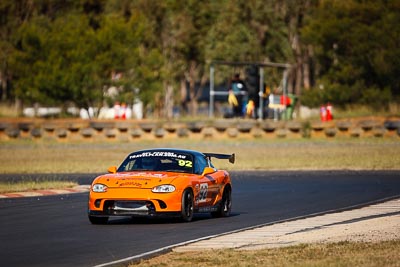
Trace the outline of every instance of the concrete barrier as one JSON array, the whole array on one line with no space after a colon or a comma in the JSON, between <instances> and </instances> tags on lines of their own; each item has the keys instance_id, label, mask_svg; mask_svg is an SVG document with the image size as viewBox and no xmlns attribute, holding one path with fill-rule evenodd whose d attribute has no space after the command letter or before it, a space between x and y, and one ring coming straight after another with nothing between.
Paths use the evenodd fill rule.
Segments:
<instances>
[{"instance_id":1,"label":"concrete barrier","mask_svg":"<svg viewBox=\"0 0 400 267\"><path fill-rule=\"evenodd\" d=\"M184 138L197 139L247 139L300 138L324 138L328 139L337 138L391 138L395 140L400 140L400 118L390 118L392 119L378 118L335 120L327 122L315 121L261 121L240 119L192 121L193 122L175 121L127 120L91 120L69 119L31 119L27 118L17 119L0 119L0 141L24 139L67 142L71 141L88 142L98 141L103 142L128 142L138 140L164 140Z\"/></svg>"}]
</instances>

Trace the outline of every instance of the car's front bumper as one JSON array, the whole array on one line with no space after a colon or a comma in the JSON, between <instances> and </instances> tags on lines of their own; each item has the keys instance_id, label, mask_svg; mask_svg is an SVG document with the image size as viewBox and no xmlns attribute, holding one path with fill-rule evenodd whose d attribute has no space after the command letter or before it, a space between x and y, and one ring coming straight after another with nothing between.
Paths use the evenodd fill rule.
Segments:
<instances>
[{"instance_id":1,"label":"car's front bumper","mask_svg":"<svg viewBox=\"0 0 400 267\"><path fill-rule=\"evenodd\" d=\"M89 215L97 216L98 215L110 216L139 215L152 215L160 213L176 213L181 211L181 192L177 190L177 191L170 193L154 193L149 189L125 188L116 190L111 188L106 192L102 193L90 192L88 205L89 209Z\"/></svg>"}]
</instances>

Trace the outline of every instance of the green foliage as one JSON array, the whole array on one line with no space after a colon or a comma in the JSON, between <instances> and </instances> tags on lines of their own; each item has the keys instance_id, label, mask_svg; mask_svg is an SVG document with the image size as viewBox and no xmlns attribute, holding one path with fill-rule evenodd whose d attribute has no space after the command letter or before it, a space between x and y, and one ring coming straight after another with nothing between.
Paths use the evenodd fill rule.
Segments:
<instances>
[{"instance_id":1,"label":"green foliage","mask_svg":"<svg viewBox=\"0 0 400 267\"><path fill-rule=\"evenodd\" d=\"M53 21L45 17L37 17L27 24L20 28L17 37L18 52L11 57L12 66L18 75L15 82L16 96L31 104L36 102L57 105L72 102L81 107L100 104L102 99L104 85L134 84L139 75L133 75L137 72L131 71L132 66L139 65L141 60L139 50L143 28L138 18L134 16L128 21L112 14L105 16L98 20L99 29L93 29L89 18L85 15L69 14L58 18ZM114 84L110 79L112 72L124 73L123 78ZM138 82L138 86L146 86L147 84Z\"/></svg>"},{"instance_id":2,"label":"green foliage","mask_svg":"<svg viewBox=\"0 0 400 267\"><path fill-rule=\"evenodd\" d=\"M387 109L391 101L393 101L391 91L387 88L383 90L376 88L367 87L361 82L356 82L354 85L350 86L338 83L332 84L328 84L303 92L301 99L303 105L316 108L323 104L325 104L329 102L337 107L344 108L349 105L358 103L361 104L368 105L374 110L378 111L383 109Z\"/></svg>"},{"instance_id":3,"label":"green foliage","mask_svg":"<svg viewBox=\"0 0 400 267\"><path fill-rule=\"evenodd\" d=\"M392 100L392 96L391 92L389 88L384 88L386 89L382 90L378 88L368 88L364 90L363 89L362 95L360 101L361 104L369 105L376 110L378 110L387 109L389 105Z\"/></svg>"},{"instance_id":4,"label":"green foliage","mask_svg":"<svg viewBox=\"0 0 400 267\"><path fill-rule=\"evenodd\" d=\"M231 0L214 1L142 0L132 1L126 0L28 1L2 0L0 6L0 87L2 99L15 97L27 104L61 105L73 103L80 107L103 104L104 98L104 89L115 85L120 91L118 98L107 100L131 103L138 95L148 105L154 104L155 98L164 96L166 88L175 87L175 100L182 82L190 83L190 96L193 102L198 98L194 90L194 84L207 81L209 75L208 64L211 60L272 62L289 62L294 66L289 83L296 93L301 93L302 104L317 106L328 101L340 106L356 103L367 104L376 107L386 106L389 100L400 95L400 51L398 43L400 32L400 6L397 1L360 1L356 0L342 1L317 0L295 1ZM266 68L265 73L265 82L273 88L282 78L281 70ZM228 80L237 69L221 68L218 72L217 83ZM309 75L310 87L303 91L297 88L304 83L303 76ZM113 73L123 74L119 79L111 79Z\"/></svg>"},{"instance_id":5,"label":"green foliage","mask_svg":"<svg viewBox=\"0 0 400 267\"><path fill-rule=\"evenodd\" d=\"M302 137L305 138L311 138L311 134L312 130L311 123L308 121L306 121L302 123L302 129L301 127Z\"/></svg>"},{"instance_id":6,"label":"green foliage","mask_svg":"<svg viewBox=\"0 0 400 267\"><path fill-rule=\"evenodd\" d=\"M305 100L311 104L318 94L322 100L336 102L341 105L350 104L355 102L372 105L376 107L387 106L392 94L396 95L400 94L399 59L398 43L400 32L398 25L400 21L400 5L395 1L352 1L321 1L320 7L315 10L314 14L302 31L302 36L307 43L313 44L317 58L320 80L325 80L325 90L321 95L321 92L306 92Z\"/></svg>"},{"instance_id":7,"label":"green foliage","mask_svg":"<svg viewBox=\"0 0 400 267\"><path fill-rule=\"evenodd\" d=\"M320 89L316 89L314 90L310 90L304 91L300 99L301 100L301 104L309 107L314 108L318 107L323 103L325 103L323 93L324 92Z\"/></svg>"},{"instance_id":8,"label":"green foliage","mask_svg":"<svg viewBox=\"0 0 400 267\"><path fill-rule=\"evenodd\" d=\"M16 92L16 96L30 103L36 103L61 104L69 101L77 103L80 106L88 106L91 102L99 93L94 89L100 87L97 70L99 66L93 63L96 54L95 43L96 45L94 32L89 26L89 22L87 17L79 15L70 15L51 21L45 17L38 17L33 20L33 23L27 24L20 28L18 35L18 51L11 60L12 66L15 70L18 78L15 82Z\"/></svg>"}]
</instances>

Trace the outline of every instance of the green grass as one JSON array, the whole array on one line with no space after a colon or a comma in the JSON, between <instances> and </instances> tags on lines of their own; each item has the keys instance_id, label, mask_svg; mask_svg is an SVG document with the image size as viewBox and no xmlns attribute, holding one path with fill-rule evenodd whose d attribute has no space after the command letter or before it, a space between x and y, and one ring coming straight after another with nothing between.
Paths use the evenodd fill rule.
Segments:
<instances>
[{"instance_id":1,"label":"green grass","mask_svg":"<svg viewBox=\"0 0 400 267\"><path fill-rule=\"evenodd\" d=\"M18 116L18 112L16 107L15 106L15 105L6 104L4 103L0 103L0 118L4 117L9 118L16 118Z\"/></svg>"},{"instance_id":2,"label":"green grass","mask_svg":"<svg viewBox=\"0 0 400 267\"><path fill-rule=\"evenodd\" d=\"M0 169L2 173L100 173L105 172L109 166L119 165L128 153L140 149L155 147L164 147L185 148L197 150L204 152L227 153L236 153L236 162L233 166L225 160L215 160L215 166L230 170L341 170L346 169L361 170L400 170L400 140L394 139L362 138L364 139L331 139L327 140L295 139L259 140L238 140L216 141L201 140L197 141L190 140L164 141L145 141L126 143L75 143L71 144L61 143L35 143L31 141L17 141L0 144Z\"/></svg>"},{"instance_id":3,"label":"green grass","mask_svg":"<svg viewBox=\"0 0 400 267\"><path fill-rule=\"evenodd\" d=\"M364 105L349 105L345 108L335 108L334 106L334 117L338 119L341 118L356 118L363 117L380 116L384 117L399 116L400 112L400 104L396 103L397 102L393 102L389 104L388 108L383 108L380 110L373 109L372 107Z\"/></svg>"},{"instance_id":4,"label":"green grass","mask_svg":"<svg viewBox=\"0 0 400 267\"><path fill-rule=\"evenodd\" d=\"M60 189L71 188L77 185L77 183L68 181L42 181L38 182L34 181L22 181L24 182L12 183L8 183L0 182L0 192L1 194L8 193L12 193L28 191L41 190L56 189Z\"/></svg>"},{"instance_id":5,"label":"green grass","mask_svg":"<svg viewBox=\"0 0 400 267\"><path fill-rule=\"evenodd\" d=\"M248 267L257 266L312 266L316 267L335 266L394 266L399 266L400 258L400 240L376 243L367 243L345 242L326 244L314 244L300 245L283 248L279 248L245 251L240 251L231 249L208 251L178 253L174 252L159 256L148 260L144 260L137 264L130 265L131 267L170 266L176 267L185 266L213 266L236 267L244 266Z\"/></svg>"}]
</instances>

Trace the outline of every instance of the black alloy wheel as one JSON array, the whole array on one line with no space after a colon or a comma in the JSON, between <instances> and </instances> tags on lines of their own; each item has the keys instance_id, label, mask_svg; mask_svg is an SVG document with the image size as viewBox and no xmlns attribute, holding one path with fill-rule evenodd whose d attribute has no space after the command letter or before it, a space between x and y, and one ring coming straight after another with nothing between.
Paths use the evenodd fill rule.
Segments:
<instances>
[{"instance_id":1,"label":"black alloy wheel","mask_svg":"<svg viewBox=\"0 0 400 267\"><path fill-rule=\"evenodd\" d=\"M212 216L215 217L228 217L230 216L232 204L231 191L229 188L225 188L223 194L221 201L220 206L218 210L214 212L212 212Z\"/></svg>"},{"instance_id":2,"label":"black alloy wheel","mask_svg":"<svg viewBox=\"0 0 400 267\"><path fill-rule=\"evenodd\" d=\"M186 188L182 195L182 200L181 217L184 222L189 222L193 219L194 207L194 199L192 190L188 188L187 190Z\"/></svg>"}]
</instances>

